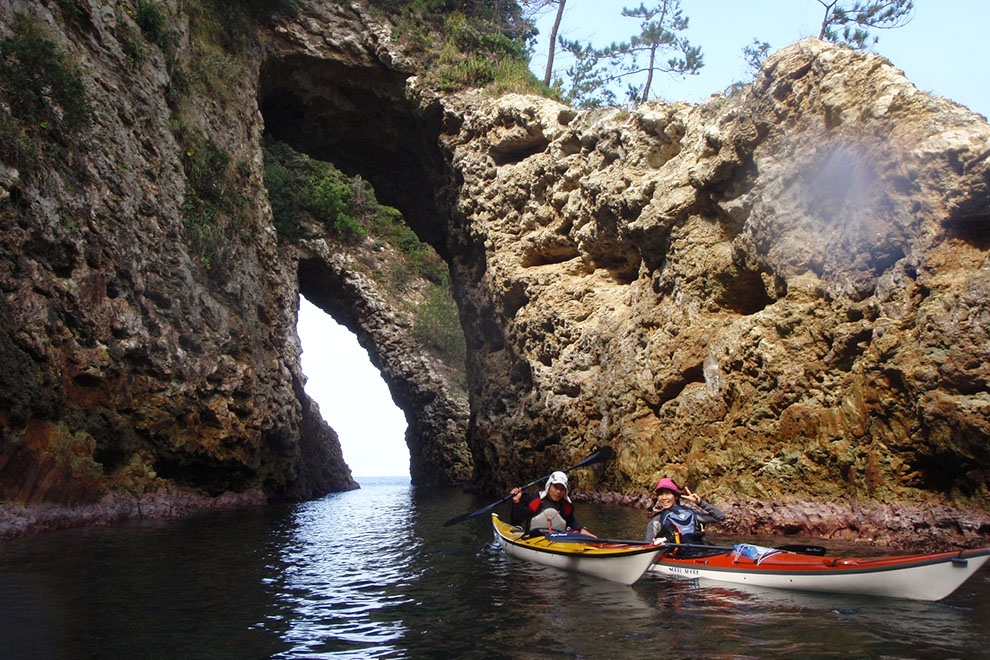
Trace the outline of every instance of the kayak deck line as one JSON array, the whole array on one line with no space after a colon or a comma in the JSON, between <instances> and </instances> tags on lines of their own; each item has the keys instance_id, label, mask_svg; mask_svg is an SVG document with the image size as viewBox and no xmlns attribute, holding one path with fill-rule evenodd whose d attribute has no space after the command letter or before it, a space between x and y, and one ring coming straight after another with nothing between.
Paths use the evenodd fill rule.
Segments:
<instances>
[{"instance_id":1,"label":"kayak deck line","mask_svg":"<svg viewBox=\"0 0 990 660\"><path fill-rule=\"evenodd\" d=\"M500 524L508 528L508 533L503 536L507 542L517 546L542 552L565 555L573 554L588 558L596 559L650 553L657 553L662 551L662 546L649 544L629 544L612 540L599 541L593 537L584 537L588 539L579 544L571 541L558 541L551 535L541 533L529 535L521 528L506 525L499 520ZM493 519L497 519L497 515L493 514Z\"/></svg>"},{"instance_id":2,"label":"kayak deck line","mask_svg":"<svg viewBox=\"0 0 990 660\"><path fill-rule=\"evenodd\" d=\"M662 549L658 546L644 546L638 545L632 546L611 541L599 543L595 542L589 542L579 545L568 542L566 549L560 546L561 542L543 535L531 537L525 541L509 539L509 542L537 550L561 554L580 554L589 558L607 558L619 555L625 556L644 553L656 552Z\"/></svg>"}]
</instances>

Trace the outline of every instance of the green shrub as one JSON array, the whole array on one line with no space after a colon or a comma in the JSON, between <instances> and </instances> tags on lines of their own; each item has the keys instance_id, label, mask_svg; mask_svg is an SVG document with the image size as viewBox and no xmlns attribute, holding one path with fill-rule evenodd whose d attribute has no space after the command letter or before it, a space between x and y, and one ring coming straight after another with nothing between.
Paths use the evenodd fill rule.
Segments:
<instances>
[{"instance_id":1,"label":"green shrub","mask_svg":"<svg viewBox=\"0 0 990 660\"><path fill-rule=\"evenodd\" d=\"M264 179L273 215L273 221L277 232L281 240L291 242L307 237L300 226L302 205L293 187L293 175L285 164L272 158L266 147L265 158Z\"/></svg>"},{"instance_id":2,"label":"green shrub","mask_svg":"<svg viewBox=\"0 0 990 660\"><path fill-rule=\"evenodd\" d=\"M193 136L191 143L186 149L183 162L188 182L196 191L198 196L219 203L226 201L227 174L231 159L230 155L211 141L199 136Z\"/></svg>"},{"instance_id":3,"label":"green shrub","mask_svg":"<svg viewBox=\"0 0 990 660\"><path fill-rule=\"evenodd\" d=\"M559 89L549 88L530 71L527 61L514 58L500 61L494 76L494 81L488 86L487 91L494 95L499 95L507 93L515 93L539 95L560 101L562 97Z\"/></svg>"},{"instance_id":4,"label":"green shrub","mask_svg":"<svg viewBox=\"0 0 990 660\"><path fill-rule=\"evenodd\" d=\"M174 129L183 148L183 167L186 177L185 200L182 207L184 223L193 248L199 256L203 266L212 277L224 281L233 269L234 246L241 229L237 213L246 200L238 191L238 168L231 167L232 158L227 152L205 137L187 130L177 121Z\"/></svg>"},{"instance_id":5,"label":"green shrub","mask_svg":"<svg viewBox=\"0 0 990 660\"><path fill-rule=\"evenodd\" d=\"M396 210L378 203L370 186L358 177L347 177L331 164L312 159L277 141L266 139L263 143L265 162L265 181L273 214L273 221L282 241L291 241L306 237L302 221L307 218L322 225L329 234L345 241L356 241L369 232L381 233L384 226L401 220L401 214Z\"/></svg>"},{"instance_id":6,"label":"green shrub","mask_svg":"<svg viewBox=\"0 0 990 660\"><path fill-rule=\"evenodd\" d=\"M429 245L421 241L395 208L379 203L371 186L359 177L348 177L330 164L312 159L275 140L267 139L263 143L265 163L265 182L273 215L273 221L281 241L290 242L309 236L304 229L306 219L321 224L328 233L343 241L355 241L369 234L378 241L383 239L404 255L404 263L393 267L389 275L393 288L403 291L412 277L419 276L439 285L446 276L446 264Z\"/></svg>"},{"instance_id":7,"label":"green shrub","mask_svg":"<svg viewBox=\"0 0 990 660\"><path fill-rule=\"evenodd\" d=\"M419 51L424 79L438 88L451 91L468 87L485 87L497 93L516 91L549 94L547 88L528 71L529 43L536 33L532 22L525 18L518 3L510 0L498 3L482 0L375 0L372 4L393 16L397 27L395 33L398 39L404 42L407 50Z\"/></svg>"},{"instance_id":8,"label":"green shrub","mask_svg":"<svg viewBox=\"0 0 990 660\"><path fill-rule=\"evenodd\" d=\"M80 74L53 42L47 39L38 27L23 15L18 15L15 20L13 36L0 40L0 98L9 107L10 117L0 117L0 155L11 162L30 167L36 166L53 154L58 143L64 143L90 123L90 109Z\"/></svg>"},{"instance_id":9,"label":"green shrub","mask_svg":"<svg viewBox=\"0 0 990 660\"><path fill-rule=\"evenodd\" d=\"M323 224L335 234L347 240L353 240L367 234L362 226L349 214L351 197L350 186L346 181L338 177L340 173L335 170L317 182L315 193L315 200L310 209Z\"/></svg>"},{"instance_id":10,"label":"green shrub","mask_svg":"<svg viewBox=\"0 0 990 660\"><path fill-rule=\"evenodd\" d=\"M156 3L148 0L136 0L135 21L147 38L158 46L164 52L173 38L166 28L167 20L159 9Z\"/></svg>"},{"instance_id":11,"label":"green shrub","mask_svg":"<svg viewBox=\"0 0 990 660\"><path fill-rule=\"evenodd\" d=\"M451 294L448 280L445 276L441 284L433 286L426 301L417 308L413 328L413 334L424 346L437 352L444 361L452 365L463 365L466 352L463 330L459 319L457 306Z\"/></svg>"}]
</instances>

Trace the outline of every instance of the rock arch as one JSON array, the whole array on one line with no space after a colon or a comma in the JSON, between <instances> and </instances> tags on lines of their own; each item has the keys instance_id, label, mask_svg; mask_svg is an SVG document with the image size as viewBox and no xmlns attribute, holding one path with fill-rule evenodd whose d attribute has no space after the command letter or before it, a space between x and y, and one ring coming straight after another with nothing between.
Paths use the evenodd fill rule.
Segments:
<instances>
[{"instance_id":1,"label":"rock arch","mask_svg":"<svg viewBox=\"0 0 990 660\"><path fill-rule=\"evenodd\" d=\"M267 59L260 68L259 103L267 134L312 157L329 162L348 174L358 175L371 182L380 201L399 208L417 235L444 256L447 252L442 209L437 200L444 163L436 143L441 124L439 108L418 108L404 95L406 75L372 63L357 63L290 54ZM443 375L444 371L411 336L409 320L384 299L377 284L320 238L310 238L293 245L300 293L357 336L407 419L406 441L410 451L412 483L423 485L445 485L469 481L473 463L465 440L468 418L467 396L455 394Z\"/></svg>"},{"instance_id":2,"label":"rock arch","mask_svg":"<svg viewBox=\"0 0 990 660\"><path fill-rule=\"evenodd\" d=\"M267 59L260 68L259 105L264 120L266 133L310 156L331 163L348 174L358 174L370 182L383 202L400 209L417 234L446 259L449 255L446 245L444 213L437 200L446 164L437 144L442 122L440 104L418 107L405 93L406 74L383 67L380 63L351 63L294 54Z\"/></svg>"}]
</instances>

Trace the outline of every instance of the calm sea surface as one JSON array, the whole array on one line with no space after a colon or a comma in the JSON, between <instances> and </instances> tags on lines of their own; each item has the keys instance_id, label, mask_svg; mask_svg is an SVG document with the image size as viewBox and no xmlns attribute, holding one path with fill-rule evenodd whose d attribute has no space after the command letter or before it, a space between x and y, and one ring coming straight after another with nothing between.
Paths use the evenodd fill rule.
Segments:
<instances>
[{"instance_id":1,"label":"calm sea surface","mask_svg":"<svg viewBox=\"0 0 990 660\"><path fill-rule=\"evenodd\" d=\"M403 478L360 479L363 489L297 505L92 529L64 530L0 543L0 659L139 659L388 658L605 658L732 658L990 658L990 572L986 567L953 595L939 603L806 594L774 590L748 591L712 583L697 584L649 575L631 587L535 566L507 557L494 545L487 515L445 529L441 522L490 503L457 490L414 488ZM599 535L639 538L648 516L641 510L579 504L579 519Z\"/></svg>"}]
</instances>

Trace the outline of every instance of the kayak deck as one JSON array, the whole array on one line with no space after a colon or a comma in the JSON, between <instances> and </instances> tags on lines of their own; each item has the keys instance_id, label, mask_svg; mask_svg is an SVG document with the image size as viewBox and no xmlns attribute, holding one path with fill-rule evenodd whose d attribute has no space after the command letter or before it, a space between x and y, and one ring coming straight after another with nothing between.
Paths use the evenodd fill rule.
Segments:
<instances>
[{"instance_id":1,"label":"kayak deck","mask_svg":"<svg viewBox=\"0 0 990 660\"><path fill-rule=\"evenodd\" d=\"M750 585L836 593L849 593L929 600L938 600L949 595L984 565L990 556L990 548L929 554L873 557L826 557L806 555L742 544L733 551L712 553L706 556L682 557L665 551L651 568L653 572L684 578L696 578Z\"/></svg>"},{"instance_id":2,"label":"kayak deck","mask_svg":"<svg viewBox=\"0 0 990 660\"><path fill-rule=\"evenodd\" d=\"M496 538L503 549L509 554L515 557L558 568L590 575L626 584L633 584L646 572L663 549L659 546L624 543L612 541L599 541L592 538L579 542L553 540L552 536L541 534L526 534L522 528L505 524L496 514L492 514L492 523Z\"/></svg>"}]
</instances>

